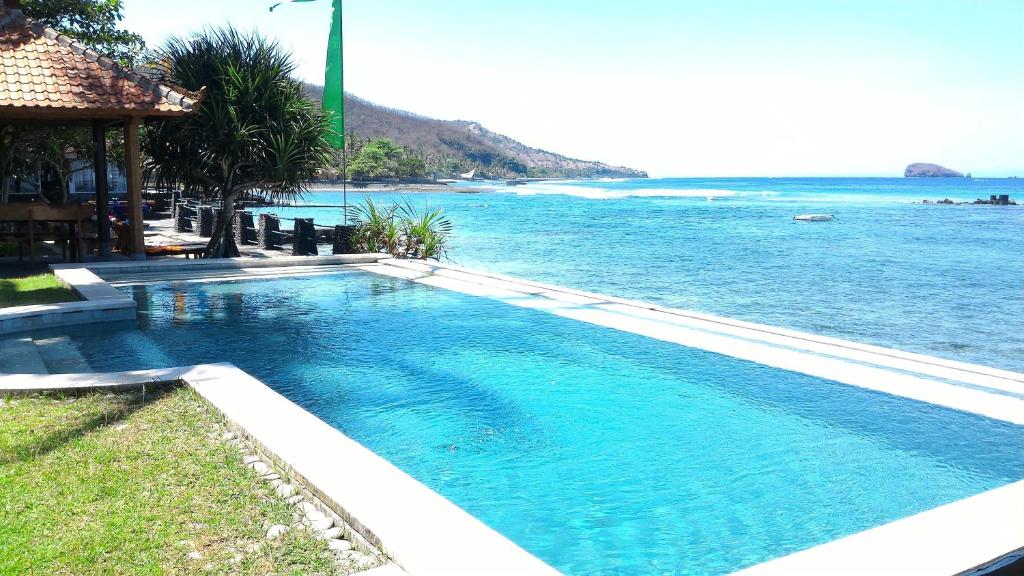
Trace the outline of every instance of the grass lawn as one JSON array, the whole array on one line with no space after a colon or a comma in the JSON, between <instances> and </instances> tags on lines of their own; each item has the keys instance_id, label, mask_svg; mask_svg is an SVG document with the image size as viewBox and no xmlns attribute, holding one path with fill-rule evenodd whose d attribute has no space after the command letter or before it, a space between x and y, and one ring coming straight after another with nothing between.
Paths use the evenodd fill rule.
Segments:
<instances>
[{"instance_id":1,"label":"grass lawn","mask_svg":"<svg viewBox=\"0 0 1024 576\"><path fill-rule=\"evenodd\" d=\"M78 299L73 292L59 283L53 274L42 274L21 278L0 278L0 308L16 306L74 301Z\"/></svg>"},{"instance_id":2,"label":"grass lawn","mask_svg":"<svg viewBox=\"0 0 1024 576\"><path fill-rule=\"evenodd\" d=\"M0 575L200 574L344 574L324 544L308 532L293 530L277 541L266 541L266 532L272 524L293 524L293 512L256 473L242 465L240 451L220 439L224 429L218 416L188 388L115 395L95 394L75 398L39 397L7 398L0 401ZM202 558L188 556L196 551Z\"/></svg>"}]
</instances>

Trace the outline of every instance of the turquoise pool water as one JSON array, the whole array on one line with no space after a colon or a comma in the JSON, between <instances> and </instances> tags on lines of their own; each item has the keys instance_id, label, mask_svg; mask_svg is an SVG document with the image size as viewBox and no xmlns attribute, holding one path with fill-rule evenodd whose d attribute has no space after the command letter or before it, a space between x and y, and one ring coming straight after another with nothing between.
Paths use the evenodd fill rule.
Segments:
<instances>
[{"instance_id":1,"label":"turquoise pool water","mask_svg":"<svg viewBox=\"0 0 1024 576\"><path fill-rule=\"evenodd\" d=\"M370 274L353 272L321 277L134 287L141 313L138 325L87 327L71 332L95 370L120 370L230 361L387 459L566 574L724 574L1024 478L1024 434L1021 427L581 323L540 312Z\"/></svg>"},{"instance_id":2,"label":"turquoise pool water","mask_svg":"<svg viewBox=\"0 0 1024 576\"><path fill-rule=\"evenodd\" d=\"M541 183L478 194L406 194L411 203L444 207L456 227L450 257L459 264L581 289L630 298L1024 372L1024 207L923 205L916 202L949 198L962 202L1004 193L1024 203L1024 179L780 178L670 179ZM282 216L306 216L328 225L340 221L339 208L274 208ZM791 220L797 213L835 213L837 222L802 223ZM308 203L341 204L341 193L326 191L309 194ZM375 194L379 200L402 199L393 194ZM349 200L360 201L365 195L352 192Z\"/></svg>"}]
</instances>

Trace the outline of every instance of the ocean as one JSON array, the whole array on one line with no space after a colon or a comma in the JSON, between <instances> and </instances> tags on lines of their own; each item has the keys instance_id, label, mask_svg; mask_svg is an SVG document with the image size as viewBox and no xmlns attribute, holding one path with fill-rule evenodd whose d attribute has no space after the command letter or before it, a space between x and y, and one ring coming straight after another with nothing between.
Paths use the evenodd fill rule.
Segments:
<instances>
[{"instance_id":1,"label":"ocean","mask_svg":"<svg viewBox=\"0 0 1024 576\"><path fill-rule=\"evenodd\" d=\"M456 264L597 292L1024 372L1024 206L921 204L946 198L959 202L1003 194L1024 202L1024 179L772 178L675 179L546 181L512 188L499 183L467 183L454 186L492 189L481 193L348 193L349 204L368 198L385 202L409 200L414 206L442 207L455 227L447 259ZM319 225L341 223L341 209L304 207L267 209L284 217L313 217ZM310 191L301 202L314 205L341 205L341 191ZM832 222L796 222L792 217L809 212L834 214Z\"/></svg>"}]
</instances>

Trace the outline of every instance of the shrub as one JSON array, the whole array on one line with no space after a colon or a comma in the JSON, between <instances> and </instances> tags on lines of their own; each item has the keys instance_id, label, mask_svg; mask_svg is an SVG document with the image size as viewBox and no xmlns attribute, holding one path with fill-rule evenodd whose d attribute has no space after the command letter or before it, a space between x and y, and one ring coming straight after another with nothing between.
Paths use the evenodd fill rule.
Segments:
<instances>
[{"instance_id":1,"label":"shrub","mask_svg":"<svg viewBox=\"0 0 1024 576\"><path fill-rule=\"evenodd\" d=\"M349 207L349 217L355 225L354 243L357 250L367 252L385 252L396 258L425 260L430 259L439 260L446 256L447 244L452 228L450 221L445 217L441 208L431 210L425 206L422 211L417 211L408 201L403 204L395 203L391 205L378 204L369 198L362 203Z\"/></svg>"}]
</instances>

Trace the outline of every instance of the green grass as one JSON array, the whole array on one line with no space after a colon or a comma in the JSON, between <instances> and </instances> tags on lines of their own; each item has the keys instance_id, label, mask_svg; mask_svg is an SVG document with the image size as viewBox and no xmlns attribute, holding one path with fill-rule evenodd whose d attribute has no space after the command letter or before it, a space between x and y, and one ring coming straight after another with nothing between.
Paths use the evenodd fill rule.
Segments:
<instances>
[{"instance_id":1,"label":"green grass","mask_svg":"<svg viewBox=\"0 0 1024 576\"><path fill-rule=\"evenodd\" d=\"M5 398L0 405L0 575L215 574L345 574L322 542L307 532L294 530L272 543L264 538L271 524L293 524L293 512L256 473L242 465L240 450L221 441L221 418L190 389L178 388L156 392L111 395L95 394L69 399L53 397ZM189 559L190 552L200 552L202 559Z\"/></svg>"},{"instance_id":2,"label":"green grass","mask_svg":"<svg viewBox=\"0 0 1024 576\"><path fill-rule=\"evenodd\" d=\"M59 283L53 274L43 274L28 277L9 279L0 279L0 308L16 306L74 301L78 299L73 292Z\"/></svg>"}]
</instances>

